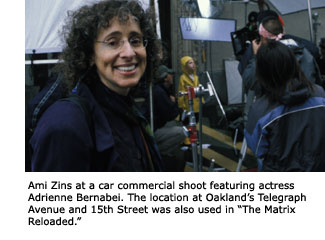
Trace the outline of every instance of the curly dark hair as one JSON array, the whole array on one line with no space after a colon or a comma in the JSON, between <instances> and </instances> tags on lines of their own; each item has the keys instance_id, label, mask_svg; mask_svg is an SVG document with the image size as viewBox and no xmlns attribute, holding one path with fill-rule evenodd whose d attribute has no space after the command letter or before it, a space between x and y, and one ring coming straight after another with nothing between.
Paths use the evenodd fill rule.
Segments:
<instances>
[{"instance_id":1,"label":"curly dark hair","mask_svg":"<svg viewBox=\"0 0 325 240\"><path fill-rule=\"evenodd\" d=\"M159 45L157 42L157 36L155 30L155 22L154 15L150 9L145 12L138 1L105 0L89 6L83 6L78 10L69 15L66 24L63 28L62 33L66 44L62 52L61 57L62 63L58 65L57 70L62 74L63 80L68 90L72 89L80 79L88 84L89 78L83 78L84 75L90 71L96 71L91 66L94 53L94 43L99 33L100 29L108 27L112 18L117 17L120 22L128 21L130 15L135 17L138 21L144 37L149 42L146 48L147 54L147 66L143 77L147 82L151 81L154 71L159 64Z\"/></svg>"}]
</instances>

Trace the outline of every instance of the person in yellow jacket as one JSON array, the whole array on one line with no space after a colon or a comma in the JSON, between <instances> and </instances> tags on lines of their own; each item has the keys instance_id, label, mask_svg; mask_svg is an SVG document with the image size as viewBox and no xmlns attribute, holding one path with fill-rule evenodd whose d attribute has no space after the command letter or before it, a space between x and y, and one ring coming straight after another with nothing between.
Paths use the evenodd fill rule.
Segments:
<instances>
[{"instance_id":1,"label":"person in yellow jacket","mask_svg":"<svg viewBox=\"0 0 325 240\"><path fill-rule=\"evenodd\" d=\"M187 56L183 56L180 61L183 74L180 77L178 87L178 91L186 92L188 86L195 87L199 86L199 81L198 77L196 73L196 65L192 57ZM182 95L184 96L180 96L178 100L178 107L184 110L189 111L189 105L188 100L186 95ZM193 101L193 110L196 116L196 118L198 117L199 107L199 98L194 98Z\"/></svg>"},{"instance_id":2,"label":"person in yellow jacket","mask_svg":"<svg viewBox=\"0 0 325 240\"><path fill-rule=\"evenodd\" d=\"M186 56L185 56L180 59L181 64L181 68L183 73L180 77L178 87L178 91L186 92L188 86L195 87L199 86L199 81L198 77L196 73L196 65L192 57ZM178 98L178 107L188 112L189 110L189 106L188 99L186 95L184 95ZM195 114L196 121L198 121L199 114L199 98L194 98L193 101L193 110ZM188 145L191 143L189 139L190 138L185 138L184 143L184 144ZM189 124L189 119L187 118L182 122L185 126Z\"/></svg>"}]
</instances>

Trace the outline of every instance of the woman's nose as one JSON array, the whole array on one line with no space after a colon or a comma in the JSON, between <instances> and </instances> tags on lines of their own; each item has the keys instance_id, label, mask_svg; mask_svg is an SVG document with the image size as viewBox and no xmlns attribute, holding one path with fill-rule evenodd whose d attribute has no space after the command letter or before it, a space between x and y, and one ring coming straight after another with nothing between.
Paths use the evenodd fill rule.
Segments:
<instances>
[{"instance_id":1,"label":"woman's nose","mask_svg":"<svg viewBox=\"0 0 325 240\"><path fill-rule=\"evenodd\" d=\"M135 55L135 51L134 50L129 42L130 41L125 41L122 46L120 52L120 56L123 57L133 57Z\"/></svg>"}]
</instances>

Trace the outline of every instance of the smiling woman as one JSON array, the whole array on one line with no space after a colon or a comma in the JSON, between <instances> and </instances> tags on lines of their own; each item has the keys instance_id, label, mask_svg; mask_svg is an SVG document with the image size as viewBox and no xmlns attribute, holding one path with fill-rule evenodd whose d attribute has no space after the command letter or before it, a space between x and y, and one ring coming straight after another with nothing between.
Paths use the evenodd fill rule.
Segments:
<instances>
[{"instance_id":1,"label":"smiling woman","mask_svg":"<svg viewBox=\"0 0 325 240\"><path fill-rule=\"evenodd\" d=\"M67 24L62 30L66 45L61 55L62 61L57 70L68 95L73 94L77 100L71 101L58 101L51 105L41 116L30 141L32 152L32 171L163 171L161 159L148 124L137 108L134 102L131 89L136 88L142 79L149 82L154 68L158 62L158 48L156 35L153 26L154 22L150 12L145 12L138 1L122 1L102 1L89 6L85 6L70 15Z\"/></svg>"},{"instance_id":2,"label":"smiling woman","mask_svg":"<svg viewBox=\"0 0 325 240\"><path fill-rule=\"evenodd\" d=\"M126 96L131 88L137 85L146 68L146 51L142 34L138 21L130 15L128 21L124 22L120 22L117 18L114 18L111 23L109 28L101 29L98 35L94 49L94 64L96 65L98 74L100 79L103 84L112 90L122 95Z\"/></svg>"}]
</instances>

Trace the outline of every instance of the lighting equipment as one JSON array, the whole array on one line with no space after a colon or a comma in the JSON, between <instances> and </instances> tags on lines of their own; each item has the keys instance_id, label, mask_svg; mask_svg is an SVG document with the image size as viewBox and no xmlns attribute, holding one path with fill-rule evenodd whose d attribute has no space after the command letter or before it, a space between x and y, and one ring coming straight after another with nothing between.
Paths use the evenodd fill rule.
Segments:
<instances>
[{"instance_id":1,"label":"lighting equipment","mask_svg":"<svg viewBox=\"0 0 325 240\"><path fill-rule=\"evenodd\" d=\"M230 33L235 31L236 27L236 19L218 19L196 18L191 18L181 17L179 20L183 40L193 40L214 41L218 41L231 42L231 38Z\"/></svg>"},{"instance_id":2,"label":"lighting equipment","mask_svg":"<svg viewBox=\"0 0 325 240\"><path fill-rule=\"evenodd\" d=\"M194 171L202 171L202 131L202 98L205 94L209 94L209 96L215 95L216 98L225 119L227 120L226 115L220 100L212 82L212 81L208 72L206 72L209 81L207 84L207 90L201 84L197 87L192 87L188 86L186 92L179 92L178 96L182 96L186 95L189 103L189 112L182 114L182 121L185 117L189 117L189 123L187 131L185 131L190 138L191 143ZM199 114L199 136L198 138L197 133L196 124L197 124L195 116L193 109L193 99L198 97L200 101ZM198 159L198 155L197 150L198 141L199 139L200 155L200 159Z\"/></svg>"}]
</instances>

